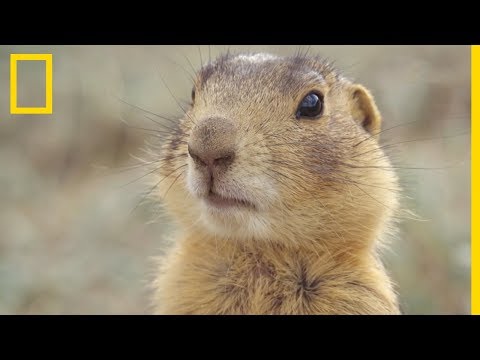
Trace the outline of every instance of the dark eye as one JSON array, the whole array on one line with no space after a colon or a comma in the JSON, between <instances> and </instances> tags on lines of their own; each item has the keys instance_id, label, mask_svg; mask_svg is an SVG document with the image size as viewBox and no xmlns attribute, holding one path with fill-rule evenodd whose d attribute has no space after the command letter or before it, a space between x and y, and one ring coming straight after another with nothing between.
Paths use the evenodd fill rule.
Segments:
<instances>
[{"instance_id":1,"label":"dark eye","mask_svg":"<svg viewBox=\"0 0 480 360\"><path fill-rule=\"evenodd\" d=\"M310 118L308 119L317 118L322 113L323 109L323 96L319 93L315 92L311 92L305 96L299 105L296 114L296 119L305 118Z\"/></svg>"},{"instance_id":2,"label":"dark eye","mask_svg":"<svg viewBox=\"0 0 480 360\"><path fill-rule=\"evenodd\" d=\"M193 88L191 92L191 95L192 103L196 102L195 101L195 88Z\"/></svg>"}]
</instances>

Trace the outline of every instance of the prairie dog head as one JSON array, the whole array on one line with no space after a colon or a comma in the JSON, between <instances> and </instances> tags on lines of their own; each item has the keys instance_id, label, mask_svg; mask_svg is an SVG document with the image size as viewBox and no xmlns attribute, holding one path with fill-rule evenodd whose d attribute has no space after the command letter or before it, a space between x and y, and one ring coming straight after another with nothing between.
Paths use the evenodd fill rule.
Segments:
<instances>
[{"instance_id":1,"label":"prairie dog head","mask_svg":"<svg viewBox=\"0 0 480 360\"><path fill-rule=\"evenodd\" d=\"M159 156L163 165L156 180L156 196L163 198L166 208L184 227L196 232L237 240L279 241L294 243L320 241L341 246L348 242L366 245L368 239L374 239L380 236L397 206L397 179L376 138L381 126L380 114L370 93L362 86L345 79L319 57L281 57L261 53L255 54L225 55L205 66L198 72L192 92L192 105L180 121L178 129L166 141Z\"/></svg>"}]
</instances>

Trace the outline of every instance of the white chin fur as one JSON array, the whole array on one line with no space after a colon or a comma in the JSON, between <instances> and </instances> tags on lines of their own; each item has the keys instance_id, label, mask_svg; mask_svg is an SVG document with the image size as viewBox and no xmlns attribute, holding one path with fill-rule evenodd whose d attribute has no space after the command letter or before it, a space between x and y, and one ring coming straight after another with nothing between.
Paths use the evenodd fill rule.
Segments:
<instances>
[{"instance_id":1,"label":"white chin fur","mask_svg":"<svg viewBox=\"0 0 480 360\"><path fill-rule=\"evenodd\" d=\"M216 211L211 211L211 209L207 209L205 204L202 208L201 222L208 231L217 236L234 239L267 238L270 231L270 224L264 215L258 214L254 214L250 211L236 210L227 212L222 214Z\"/></svg>"},{"instance_id":2,"label":"white chin fur","mask_svg":"<svg viewBox=\"0 0 480 360\"><path fill-rule=\"evenodd\" d=\"M234 60L244 61L254 63L259 63L271 60L277 59L278 57L271 54L263 53L256 53L258 54L244 55L238 55Z\"/></svg>"}]
</instances>

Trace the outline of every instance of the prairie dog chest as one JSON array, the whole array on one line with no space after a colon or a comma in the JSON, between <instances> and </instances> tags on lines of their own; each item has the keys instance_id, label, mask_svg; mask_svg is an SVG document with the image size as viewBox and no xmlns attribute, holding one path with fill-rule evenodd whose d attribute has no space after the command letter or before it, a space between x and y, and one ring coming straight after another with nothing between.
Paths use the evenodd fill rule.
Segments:
<instances>
[{"instance_id":1,"label":"prairie dog chest","mask_svg":"<svg viewBox=\"0 0 480 360\"><path fill-rule=\"evenodd\" d=\"M267 247L261 252L238 245L212 243L186 247L178 250L169 260L167 267L176 269L175 274L167 273L163 279L163 294L159 294L167 307L167 313L234 314L266 314L305 313L318 312L319 302L328 303L329 295L339 282L348 281L350 275L339 273L334 261L325 254L318 254L309 255L301 252ZM321 267L316 263L322 263Z\"/></svg>"}]
</instances>

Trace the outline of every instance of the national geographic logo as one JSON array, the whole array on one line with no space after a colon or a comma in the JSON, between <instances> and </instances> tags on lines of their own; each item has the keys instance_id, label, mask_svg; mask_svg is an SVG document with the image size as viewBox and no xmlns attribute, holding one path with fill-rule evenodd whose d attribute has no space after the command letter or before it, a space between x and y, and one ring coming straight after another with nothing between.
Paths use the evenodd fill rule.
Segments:
<instances>
[{"instance_id":1,"label":"national geographic logo","mask_svg":"<svg viewBox=\"0 0 480 360\"><path fill-rule=\"evenodd\" d=\"M52 71L52 54L10 54L10 114L52 114L53 110L53 103L52 94L53 90ZM18 107L17 96L17 67L18 61L41 61L45 62L45 107ZM43 91L43 89L39 89L39 91Z\"/></svg>"}]
</instances>

